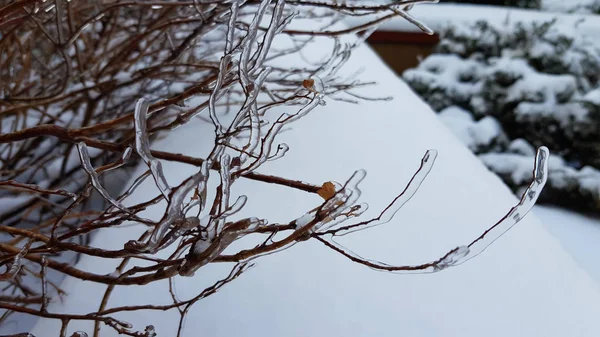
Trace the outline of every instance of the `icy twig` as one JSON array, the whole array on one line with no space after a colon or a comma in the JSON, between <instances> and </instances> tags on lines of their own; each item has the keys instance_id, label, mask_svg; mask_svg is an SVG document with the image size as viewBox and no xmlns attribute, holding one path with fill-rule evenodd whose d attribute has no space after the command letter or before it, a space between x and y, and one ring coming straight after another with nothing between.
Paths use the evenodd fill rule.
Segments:
<instances>
[{"instance_id":1,"label":"icy twig","mask_svg":"<svg viewBox=\"0 0 600 337\"><path fill-rule=\"evenodd\" d=\"M12 187L16 189L23 189L32 191L44 194L52 194L64 196L68 196L74 200L78 197L76 194L63 190L58 189L58 190L45 189L38 186L34 184L21 183L13 180L9 180L5 181L0 181L0 186Z\"/></svg>"},{"instance_id":2,"label":"icy twig","mask_svg":"<svg viewBox=\"0 0 600 337\"><path fill-rule=\"evenodd\" d=\"M77 143L77 147L81 163L83 168L86 172L90 178L92 185L102 196L105 199L111 204L117 208L127 213L132 213L129 209L122 204L111 196L107 190L103 187L101 183L98 175L96 171L92 165L87 146L84 142Z\"/></svg>"},{"instance_id":3,"label":"icy twig","mask_svg":"<svg viewBox=\"0 0 600 337\"><path fill-rule=\"evenodd\" d=\"M157 186L165 198L165 199L169 200L169 195L171 191L170 187L167 181L162 168L162 163L151 154L149 142L149 136L147 130L147 115L149 108L149 104L147 100L141 97L136 103L134 115L135 127L135 147L138 154L150 169Z\"/></svg>"},{"instance_id":4,"label":"icy twig","mask_svg":"<svg viewBox=\"0 0 600 337\"><path fill-rule=\"evenodd\" d=\"M192 217L186 218L183 211L185 207L184 205L185 199L195 189L205 188L208 177L208 162L202 166L200 171L185 181L173 190L171 199L168 204L166 214L154 228L150 237L146 243L134 240L129 241L125 245L125 250L136 252L147 252L154 253L170 245L184 233L199 225L199 219ZM204 193L202 190L198 193ZM200 207L204 207L202 203Z\"/></svg>"},{"instance_id":5,"label":"icy twig","mask_svg":"<svg viewBox=\"0 0 600 337\"><path fill-rule=\"evenodd\" d=\"M409 181L405 188L377 217L351 225L347 225L339 228L332 229L319 233L319 235L334 234L332 235L341 236L353 233L358 231L385 224L391 221L395 215L416 193L425 179L429 174L435 162L437 155L437 150L428 150L423 157L420 166Z\"/></svg>"},{"instance_id":6,"label":"icy twig","mask_svg":"<svg viewBox=\"0 0 600 337\"><path fill-rule=\"evenodd\" d=\"M371 260L364 258L349 250L333 240L333 234L328 241L322 236L316 236L317 239L325 245L351 260L377 270L383 270L392 272L409 273L428 273L437 272L453 266L459 265L479 255L491 244L507 232L527 214L534 206L547 180L548 172L548 164L549 150L545 147L540 147L537 151L533 172L534 178L517 205L512 208L507 214L496 223L485 231L477 238L467 245L463 245L453 249L437 260L423 264L411 266L407 265L402 266L385 264L381 262Z\"/></svg>"},{"instance_id":7,"label":"icy twig","mask_svg":"<svg viewBox=\"0 0 600 337\"><path fill-rule=\"evenodd\" d=\"M23 265L23 258L28 252L30 248L34 241L30 239L25 246L20 250L14 258L10 266L6 272L0 275L0 281L5 281L13 279L17 275L21 269Z\"/></svg>"}]
</instances>

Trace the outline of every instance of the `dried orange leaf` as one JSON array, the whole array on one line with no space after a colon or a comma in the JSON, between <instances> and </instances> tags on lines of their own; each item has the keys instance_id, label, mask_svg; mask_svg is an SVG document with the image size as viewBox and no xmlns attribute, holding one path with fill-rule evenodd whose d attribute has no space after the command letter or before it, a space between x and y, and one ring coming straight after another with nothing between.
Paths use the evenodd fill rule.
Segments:
<instances>
[{"instance_id":1,"label":"dried orange leaf","mask_svg":"<svg viewBox=\"0 0 600 337\"><path fill-rule=\"evenodd\" d=\"M312 79L307 79L303 80L303 87L309 90L310 91L314 91L314 80Z\"/></svg>"},{"instance_id":2,"label":"dried orange leaf","mask_svg":"<svg viewBox=\"0 0 600 337\"><path fill-rule=\"evenodd\" d=\"M327 200L334 196L336 192L335 189L335 185L331 182L325 182L319 190L317 191L318 195Z\"/></svg>"}]
</instances>

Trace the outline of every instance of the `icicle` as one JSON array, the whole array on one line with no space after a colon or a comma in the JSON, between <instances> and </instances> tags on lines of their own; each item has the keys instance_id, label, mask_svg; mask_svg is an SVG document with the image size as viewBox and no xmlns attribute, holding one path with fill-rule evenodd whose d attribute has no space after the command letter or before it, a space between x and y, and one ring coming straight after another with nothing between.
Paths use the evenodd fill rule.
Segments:
<instances>
[{"instance_id":1,"label":"icicle","mask_svg":"<svg viewBox=\"0 0 600 337\"><path fill-rule=\"evenodd\" d=\"M226 37L225 54L231 53L234 45L234 39L235 25L238 15L240 2L234 1L231 7L230 18L228 24L228 28Z\"/></svg>"},{"instance_id":2,"label":"icicle","mask_svg":"<svg viewBox=\"0 0 600 337\"><path fill-rule=\"evenodd\" d=\"M433 30L432 30L423 23L418 20L403 10L396 9L392 7L390 9L395 13L402 17L419 28L420 29L425 33L429 35L433 35L434 34Z\"/></svg>"},{"instance_id":3,"label":"icicle","mask_svg":"<svg viewBox=\"0 0 600 337\"><path fill-rule=\"evenodd\" d=\"M289 146L285 143L281 143L280 145L279 143L277 150L275 154L268 158L269 161L272 161L277 160L281 158L288 152L289 148Z\"/></svg>"},{"instance_id":4,"label":"icicle","mask_svg":"<svg viewBox=\"0 0 600 337\"><path fill-rule=\"evenodd\" d=\"M245 163L249 156L257 147L260 143L261 133L261 125L258 113L256 101L267 77L273 71L269 66L260 73L254 82L254 86L247 100L246 108L241 109L239 116L233 124L236 126L248 113L250 120L250 137L248 143L244 148L244 152L240 156L240 163Z\"/></svg>"},{"instance_id":5,"label":"icicle","mask_svg":"<svg viewBox=\"0 0 600 337\"><path fill-rule=\"evenodd\" d=\"M161 162L156 159L152 156L149 144L149 137L147 133L147 115L149 107L148 101L141 97L136 103L134 114L135 137L136 151L138 154L150 169L157 186L167 201L169 200L170 188L163 171Z\"/></svg>"},{"instance_id":6,"label":"icicle","mask_svg":"<svg viewBox=\"0 0 600 337\"><path fill-rule=\"evenodd\" d=\"M108 192L102 185L100 181L97 173L92 165L87 146L84 142L77 143L77 147L81 163L83 168L86 172L90 178L92 185L102 196L105 199L111 204L117 208L129 214L132 212L111 196Z\"/></svg>"},{"instance_id":7,"label":"icicle","mask_svg":"<svg viewBox=\"0 0 600 337\"><path fill-rule=\"evenodd\" d=\"M176 240L182 234L186 231L198 225L198 223L190 219L185 219L184 208L186 197L194 188L205 187L202 183L208 179L208 175L205 175L207 168L203 165L200 171L193 176L189 178L172 192L172 196L167 207L166 215L154 228L150 237L146 243L140 241L132 240L125 244L125 249L132 251L154 253ZM163 240L168 234L169 238L164 244ZM175 227L169 232L171 225ZM203 190L198 193L204 193Z\"/></svg>"},{"instance_id":8,"label":"icicle","mask_svg":"<svg viewBox=\"0 0 600 337\"><path fill-rule=\"evenodd\" d=\"M343 233L335 234L340 236L347 235L362 230L388 223L392 220L395 215L416 193L432 169L438 154L436 150L428 150L422 158L420 167L413 176L405 188L384 210L378 217L367 221L363 221L356 224L345 226L339 229L344 231Z\"/></svg>"},{"instance_id":9,"label":"icicle","mask_svg":"<svg viewBox=\"0 0 600 337\"><path fill-rule=\"evenodd\" d=\"M245 205L247 201L247 196L243 195L237 198L233 205L232 205L225 211L220 215L218 219L226 220L226 218L235 214L241 210Z\"/></svg>"},{"instance_id":10,"label":"icicle","mask_svg":"<svg viewBox=\"0 0 600 337\"><path fill-rule=\"evenodd\" d=\"M229 207L230 190L231 182L230 168L231 162L231 157L227 154L221 154L220 163L220 170L221 184L220 188L221 192L220 205L220 211L225 212ZM219 234L222 230L226 219L221 219L216 222L216 233Z\"/></svg>"},{"instance_id":11,"label":"icicle","mask_svg":"<svg viewBox=\"0 0 600 337\"><path fill-rule=\"evenodd\" d=\"M280 34L291 22L294 19L300 14L299 11L294 11L294 12L283 19L278 26L275 34Z\"/></svg>"},{"instance_id":12,"label":"icicle","mask_svg":"<svg viewBox=\"0 0 600 337\"><path fill-rule=\"evenodd\" d=\"M278 0L274 8L270 24L263 38L260 51L255 63L253 72L261 68L263 63L267 56L270 50L271 44L277 33L285 4L285 0Z\"/></svg>"},{"instance_id":13,"label":"icicle","mask_svg":"<svg viewBox=\"0 0 600 337\"><path fill-rule=\"evenodd\" d=\"M219 65L219 71L215 85L213 89L209 98L209 115L211 120L215 127L215 131L218 137L223 133L222 126L217 116L216 111L216 103L224 81L225 76L227 72L227 68L230 63L231 59L231 55L227 54L221 58Z\"/></svg>"},{"instance_id":14,"label":"icicle","mask_svg":"<svg viewBox=\"0 0 600 337\"><path fill-rule=\"evenodd\" d=\"M517 223L524 218L527 213L532 209L540 195L548 179L548 159L550 154L547 147L541 147L537 150L533 172L533 180L523 194L518 204L511 209L503 218L487 230L480 236L468 245L470 249L469 259L473 258L481 253L490 245L501 236L508 231Z\"/></svg>"},{"instance_id":15,"label":"icicle","mask_svg":"<svg viewBox=\"0 0 600 337\"><path fill-rule=\"evenodd\" d=\"M252 43L255 41L258 31L260 22L270 3L270 0L262 0L256 13L248 28L248 33L243 39L241 48L242 52L239 63L240 79L242 87L246 88L250 84L249 71L249 61L252 47Z\"/></svg>"}]
</instances>

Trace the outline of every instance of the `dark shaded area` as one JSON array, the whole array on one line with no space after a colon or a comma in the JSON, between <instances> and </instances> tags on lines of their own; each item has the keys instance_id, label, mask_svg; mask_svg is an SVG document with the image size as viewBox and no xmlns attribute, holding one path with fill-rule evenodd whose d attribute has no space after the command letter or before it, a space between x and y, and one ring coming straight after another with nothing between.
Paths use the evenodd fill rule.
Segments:
<instances>
[{"instance_id":1,"label":"dark shaded area","mask_svg":"<svg viewBox=\"0 0 600 337\"><path fill-rule=\"evenodd\" d=\"M447 2L456 3L464 3L475 4L488 5L505 6L525 8L533 8L537 9L541 7L541 0L453 0L449 1L441 1L441 3Z\"/></svg>"}]
</instances>

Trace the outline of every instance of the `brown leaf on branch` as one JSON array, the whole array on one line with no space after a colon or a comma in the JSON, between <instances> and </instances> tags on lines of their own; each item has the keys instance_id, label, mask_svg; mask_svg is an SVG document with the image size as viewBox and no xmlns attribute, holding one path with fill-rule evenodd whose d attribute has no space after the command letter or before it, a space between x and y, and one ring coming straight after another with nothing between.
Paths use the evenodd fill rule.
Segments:
<instances>
[{"instance_id":1,"label":"brown leaf on branch","mask_svg":"<svg viewBox=\"0 0 600 337\"><path fill-rule=\"evenodd\" d=\"M334 184L332 182L328 181L323 184L321 188L316 193L324 199L327 200L334 196L336 192Z\"/></svg>"},{"instance_id":2,"label":"brown leaf on branch","mask_svg":"<svg viewBox=\"0 0 600 337\"><path fill-rule=\"evenodd\" d=\"M312 92L314 91L314 82L316 82L312 79L305 79L302 84L304 88L305 88Z\"/></svg>"}]
</instances>

